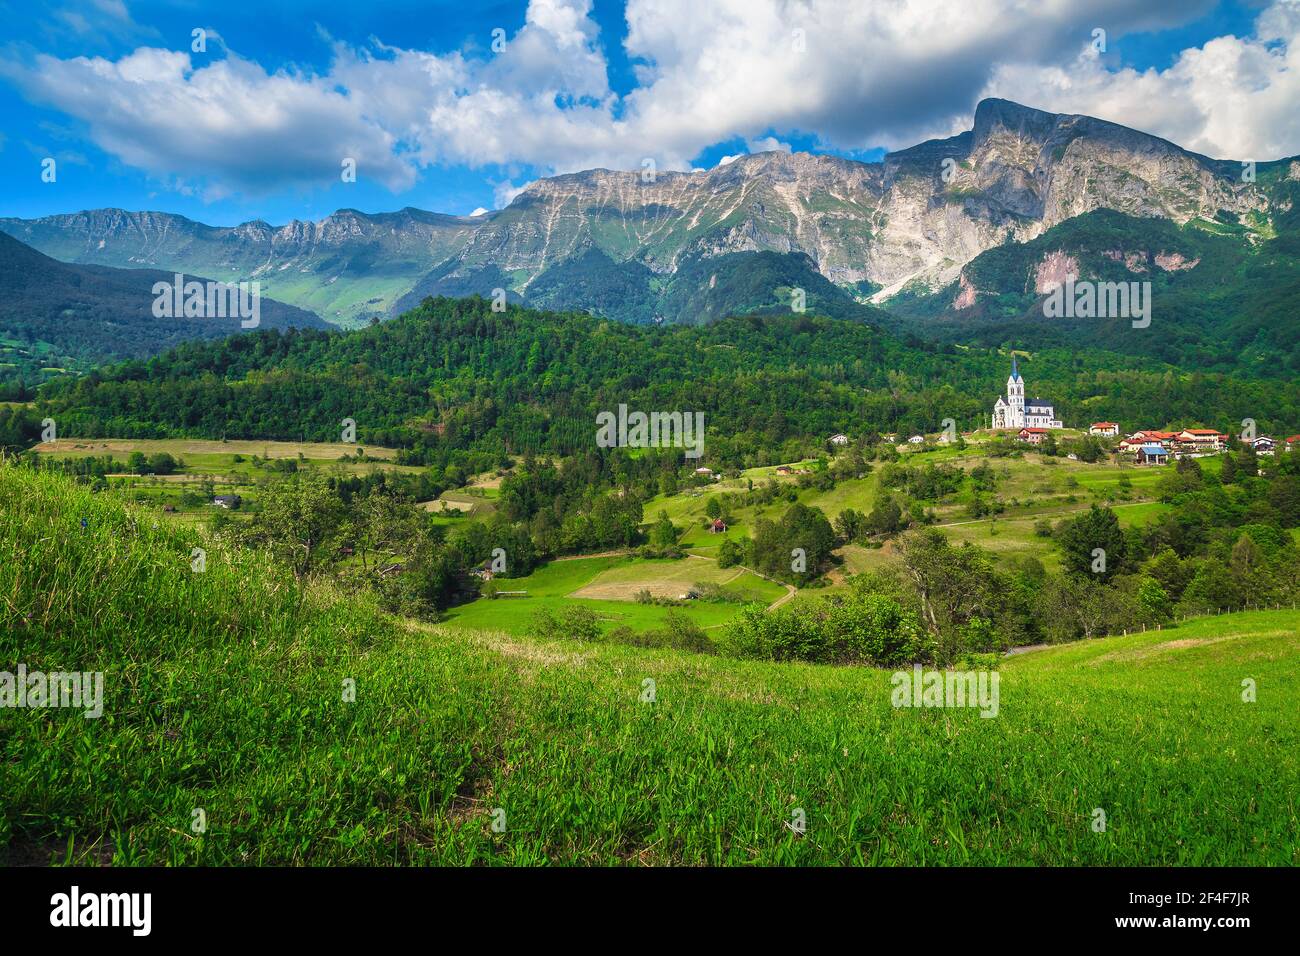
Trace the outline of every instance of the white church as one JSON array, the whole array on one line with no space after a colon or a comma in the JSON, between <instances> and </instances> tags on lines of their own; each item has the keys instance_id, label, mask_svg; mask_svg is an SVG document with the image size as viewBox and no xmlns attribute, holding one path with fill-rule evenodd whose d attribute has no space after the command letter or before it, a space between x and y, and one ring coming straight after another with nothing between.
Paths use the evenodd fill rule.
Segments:
<instances>
[{"instance_id":1,"label":"white church","mask_svg":"<svg viewBox=\"0 0 1300 956\"><path fill-rule=\"evenodd\" d=\"M1018 370L1016 357L1013 351L1011 372L1006 385L1006 396L998 398L992 413L992 429L1046 428L1051 429L1063 428L1062 422L1056 419L1052 403L1040 398L1025 399L1025 384Z\"/></svg>"}]
</instances>

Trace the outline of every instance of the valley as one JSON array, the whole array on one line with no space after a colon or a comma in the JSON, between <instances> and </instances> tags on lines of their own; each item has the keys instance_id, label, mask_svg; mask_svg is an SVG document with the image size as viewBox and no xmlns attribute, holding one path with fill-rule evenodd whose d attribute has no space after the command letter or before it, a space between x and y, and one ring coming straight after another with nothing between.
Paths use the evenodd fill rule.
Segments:
<instances>
[{"instance_id":1,"label":"valley","mask_svg":"<svg viewBox=\"0 0 1300 956\"><path fill-rule=\"evenodd\" d=\"M26 678L0 671L0 858L14 866L667 866L1296 867L1300 739L1300 158L1217 159L1129 126L985 95L959 122L922 125L904 148L832 150L810 132L804 152L766 133L712 143L726 154L629 168L492 163L499 209L365 211L355 158L311 157L349 206L318 218L307 193L235 219L231 195L201 191L225 226L172 212L102 208L0 218L0 657L44 678L74 667L104 680L99 714L60 712L56 678L28 705ZM423 178L440 164L430 137L393 154L427 197L487 195ZM246 281L266 322L207 313L217 290ZM548 109L593 111L614 94L544 95ZM349 101L346 86L309 75L322 104ZM587 12L539 4L533 30ZM688 421L668 441L627 421ZM356 103L358 117L392 107L396 94ZM1075 312L1076 285L1102 305ZM402 61L388 48L353 67Z\"/></svg>"}]
</instances>

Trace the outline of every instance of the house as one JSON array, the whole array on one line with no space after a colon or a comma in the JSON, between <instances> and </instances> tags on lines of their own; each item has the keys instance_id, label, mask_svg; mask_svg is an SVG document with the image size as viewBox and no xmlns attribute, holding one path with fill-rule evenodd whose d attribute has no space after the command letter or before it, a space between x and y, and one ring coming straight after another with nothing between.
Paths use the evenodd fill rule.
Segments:
<instances>
[{"instance_id":1,"label":"house","mask_svg":"<svg viewBox=\"0 0 1300 956\"><path fill-rule=\"evenodd\" d=\"M793 474L793 469L788 465L781 465L776 468L775 471L777 475L789 476Z\"/></svg>"},{"instance_id":2,"label":"house","mask_svg":"<svg viewBox=\"0 0 1300 956\"><path fill-rule=\"evenodd\" d=\"M484 581L491 581L494 576L491 560L485 560L481 565L472 569L470 573Z\"/></svg>"},{"instance_id":3,"label":"house","mask_svg":"<svg viewBox=\"0 0 1300 956\"><path fill-rule=\"evenodd\" d=\"M829 443L833 445L842 446L848 445L850 441L846 435L842 434L835 434L829 438Z\"/></svg>"},{"instance_id":4,"label":"house","mask_svg":"<svg viewBox=\"0 0 1300 956\"><path fill-rule=\"evenodd\" d=\"M1142 430L1135 433L1119 443L1118 448L1122 451L1134 450L1148 444L1157 443L1169 448L1177 440L1177 433L1154 430Z\"/></svg>"},{"instance_id":5,"label":"house","mask_svg":"<svg viewBox=\"0 0 1300 956\"><path fill-rule=\"evenodd\" d=\"M710 533L724 533L727 529L727 524L720 518L712 520L710 527Z\"/></svg>"},{"instance_id":6,"label":"house","mask_svg":"<svg viewBox=\"0 0 1300 956\"><path fill-rule=\"evenodd\" d=\"M908 443L916 445L917 444L922 444L926 441L923 435L913 435L908 439Z\"/></svg>"},{"instance_id":7,"label":"house","mask_svg":"<svg viewBox=\"0 0 1300 956\"><path fill-rule=\"evenodd\" d=\"M1036 445L1041 444L1045 437L1050 433L1051 429L1043 427L1025 427L1020 430L1017 435L1018 440L1027 442Z\"/></svg>"},{"instance_id":8,"label":"house","mask_svg":"<svg viewBox=\"0 0 1300 956\"><path fill-rule=\"evenodd\" d=\"M1170 451L1163 444L1151 443L1139 447L1135 455L1135 461L1139 464L1150 464L1163 465L1168 463Z\"/></svg>"},{"instance_id":9,"label":"house","mask_svg":"<svg viewBox=\"0 0 1300 956\"><path fill-rule=\"evenodd\" d=\"M1251 444L1257 455L1274 455L1276 446L1275 440L1267 436L1257 436Z\"/></svg>"},{"instance_id":10,"label":"house","mask_svg":"<svg viewBox=\"0 0 1300 956\"><path fill-rule=\"evenodd\" d=\"M1285 441L1285 450L1288 452L1295 450L1300 447L1300 434L1299 434L1288 437Z\"/></svg>"},{"instance_id":11,"label":"house","mask_svg":"<svg viewBox=\"0 0 1300 956\"><path fill-rule=\"evenodd\" d=\"M993 408L991 423L993 429L1019 429L1027 427L1062 428L1062 422L1055 418L1054 404L1043 398L1025 398L1025 383L1018 370L1017 359L1013 351L1011 372L1006 384L1006 396L998 398Z\"/></svg>"},{"instance_id":12,"label":"house","mask_svg":"<svg viewBox=\"0 0 1300 956\"><path fill-rule=\"evenodd\" d=\"M1228 436L1213 429L1186 429L1175 436L1175 441L1181 446L1183 450L1194 454L1199 453L1205 454L1221 452L1226 445Z\"/></svg>"},{"instance_id":13,"label":"house","mask_svg":"<svg viewBox=\"0 0 1300 956\"><path fill-rule=\"evenodd\" d=\"M237 509L241 506L242 500L241 496L237 494L223 494L214 496L211 503L216 506L228 509Z\"/></svg>"},{"instance_id":14,"label":"house","mask_svg":"<svg viewBox=\"0 0 1300 956\"><path fill-rule=\"evenodd\" d=\"M1111 422L1094 422L1089 427L1088 434L1094 436L1117 437L1119 434L1119 424Z\"/></svg>"},{"instance_id":15,"label":"house","mask_svg":"<svg viewBox=\"0 0 1300 956\"><path fill-rule=\"evenodd\" d=\"M697 476L711 478L715 477L715 474L712 469L705 467L700 467L694 470L694 474Z\"/></svg>"}]
</instances>

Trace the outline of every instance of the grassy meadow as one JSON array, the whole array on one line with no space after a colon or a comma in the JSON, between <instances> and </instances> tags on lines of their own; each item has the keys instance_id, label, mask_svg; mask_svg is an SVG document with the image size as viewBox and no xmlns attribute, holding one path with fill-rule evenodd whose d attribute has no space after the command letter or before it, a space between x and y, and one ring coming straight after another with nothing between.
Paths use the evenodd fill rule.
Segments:
<instances>
[{"instance_id":1,"label":"grassy meadow","mask_svg":"<svg viewBox=\"0 0 1300 956\"><path fill-rule=\"evenodd\" d=\"M999 714L986 720L975 710L894 708L888 671L740 661L714 656L567 641L540 642L460 620L432 626L387 617L361 599L316 586L299 595L288 573L257 553L210 550L206 573L192 573L188 557L202 532L60 478L5 466L0 477L0 667L104 672L104 712L99 720L65 709L0 709L0 849L11 862L146 864L447 864L1278 865L1300 865L1300 612L1251 612L1192 621L1175 629L1032 651L1001 660ZM529 584L539 600L561 597L625 566L614 557L552 563ZM1258 688L1255 703L1241 699L1246 679Z\"/></svg>"},{"instance_id":2,"label":"grassy meadow","mask_svg":"<svg viewBox=\"0 0 1300 956\"><path fill-rule=\"evenodd\" d=\"M499 630L517 637L527 634L537 612L579 604L596 612L606 630L624 626L643 631L661 626L669 608L634 602L642 589L659 598L676 598L699 582L725 585L731 596L770 604L783 596L786 589L741 568L719 569L715 559L722 540L750 537L758 519L777 520L791 504L787 498L734 508L726 533L713 533L706 525L708 499L727 492L742 493L771 479L832 519L846 507L869 513L882 494L879 462L867 477L839 481L828 490L799 486L797 476L778 476L775 465L749 469L740 475L650 499L642 510L647 524L664 511L680 530L678 544L689 556L679 561L591 558L555 562L525 579L502 579L501 589L528 591L528 596L476 601L452 608L446 618L450 627ZM969 518L960 496L925 503L940 528L955 542L968 541L1003 557L1035 557L1051 571L1059 568L1059 550L1034 528L1040 520L1058 521L1100 502L1112 506L1123 524L1145 523L1169 507L1154 500L1155 486L1169 469L1043 458L1032 452L1009 458L986 458L979 441L964 449L944 445L921 452L904 446L901 460L914 465L947 463L967 470L988 462L997 476L997 494L1005 509L997 516ZM44 456L61 457L113 455L124 467L131 452L168 452L185 462L181 474L166 476L120 476L108 483L140 504L171 507L162 520L181 525L202 525L215 509L196 495L209 485L215 493L239 493L247 502L241 518L258 507L260 481L269 473L255 467L251 458L296 460L298 467L347 476L379 469L414 472L420 469L396 465L394 449L364 446L365 461L354 460L359 446L346 444L241 441L66 439L36 448ZM430 522L450 529L466 519L489 519L497 510L502 476L488 472L424 505ZM829 587L809 592L820 595L842 587L847 575L880 568L895 560L892 542L878 548L850 544L835 550L840 564L828 577ZM717 629L741 612L744 604L689 601L677 609L705 629ZM790 462L793 469L813 469L815 461ZM1218 459L1202 459L1202 468L1217 470Z\"/></svg>"}]
</instances>

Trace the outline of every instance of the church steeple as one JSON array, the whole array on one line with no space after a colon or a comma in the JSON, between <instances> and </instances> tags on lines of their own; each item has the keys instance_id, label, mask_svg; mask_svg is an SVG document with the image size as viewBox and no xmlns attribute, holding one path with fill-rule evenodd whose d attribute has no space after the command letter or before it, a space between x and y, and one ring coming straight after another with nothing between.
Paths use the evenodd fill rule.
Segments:
<instances>
[{"instance_id":1,"label":"church steeple","mask_svg":"<svg viewBox=\"0 0 1300 956\"><path fill-rule=\"evenodd\" d=\"M1006 427L1021 428L1027 424L1025 409L1025 384L1019 372L1017 358L1013 350L1011 373L1007 382L1007 393L1006 400L1008 407L1006 415Z\"/></svg>"}]
</instances>

